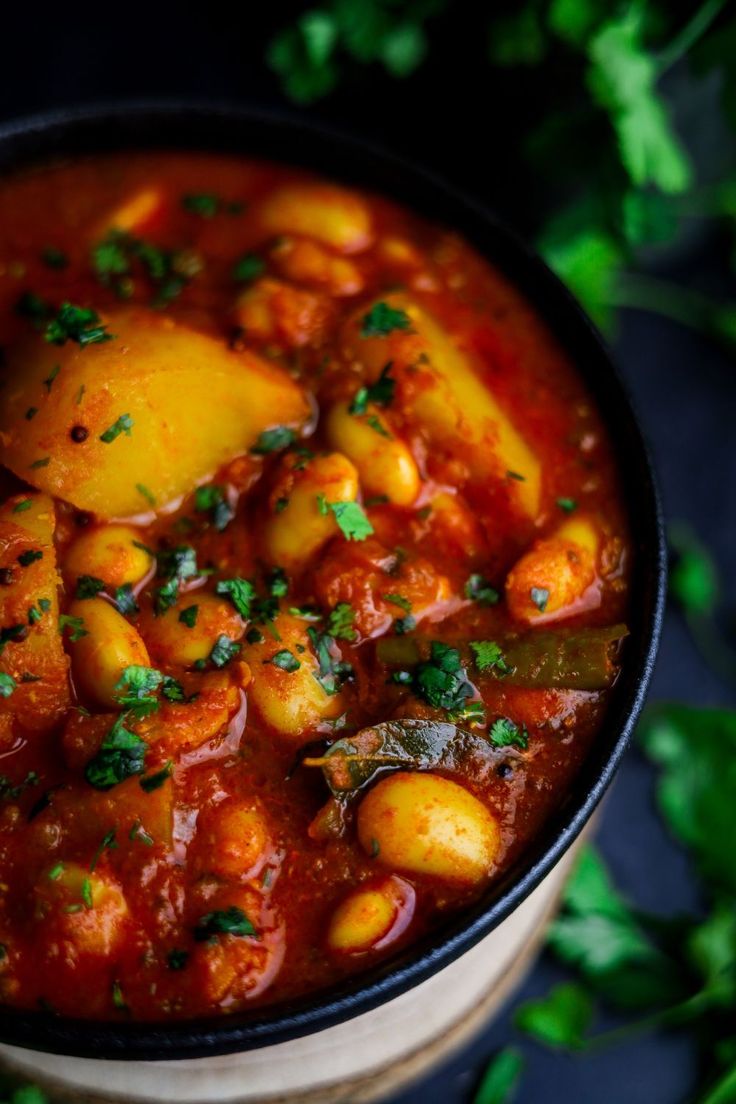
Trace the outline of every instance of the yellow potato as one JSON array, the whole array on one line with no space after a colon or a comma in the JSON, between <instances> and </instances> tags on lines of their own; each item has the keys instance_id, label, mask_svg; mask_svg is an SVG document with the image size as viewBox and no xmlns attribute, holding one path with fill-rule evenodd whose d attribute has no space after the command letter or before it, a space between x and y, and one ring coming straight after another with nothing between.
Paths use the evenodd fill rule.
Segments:
<instances>
[{"instance_id":1,"label":"yellow potato","mask_svg":"<svg viewBox=\"0 0 736 1104\"><path fill-rule=\"evenodd\" d=\"M225 878L249 877L256 873L266 855L269 844L268 826L264 811L257 799L244 800L230 799L202 810L197 821L197 830L193 849L196 868L203 873L212 873Z\"/></svg>"},{"instance_id":2,"label":"yellow potato","mask_svg":"<svg viewBox=\"0 0 736 1104\"><path fill-rule=\"evenodd\" d=\"M290 573L300 570L333 537L339 534L340 530L332 511L327 508L327 503L356 501L359 489L358 474L350 460L338 451L324 456L317 456L301 470L286 469L274 497L286 503L285 507L270 515L264 527L264 550L269 561L282 567Z\"/></svg>"},{"instance_id":3,"label":"yellow potato","mask_svg":"<svg viewBox=\"0 0 736 1104\"><path fill-rule=\"evenodd\" d=\"M133 233L140 233L146 225L162 213L166 202L166 198L163 190L154 186L138 190L116 208L108 213L100 222L95 236L95 240L111 230Z\"/></svg>"},{"instance_id":4,"label":"yellow potato","mask_svg":"<svg viewBox=\"0 0 736 1104\"><path fill-rule=\"evenodd\" d=\"M136 584L146 576L153 566L153 559L140 544L140 532L131 526L119 525L105 525L86 530L74 541L64 556L63 569L73 587L80 575L88 575L101 579L109 588L116 588L126 584Z\"/></svg>"},{"instance_id":5,"label":"yellow potato","mask_svg":"<svg viewBox=\"0 0 736 1104\"><path fill-rule=\"evenodd\" d=\"M354 295L362 290L364 281L360 270L352 260L335 254L315 241L305 238L288 238L280 238L272 251L272 258L281 275L292 281L326 290L332 295L340 297Z\"/></svg>"},{"instance_id":6,"label":"yellow potato","mask_svg":"<svg viewBox=\"0 0 736 1104\"><path fill-rule=\"evenodd\" d=\"M515 618L529 624L550 622L571 615L577 611L577 604L596 578L600 533L597 526L590 518L580 516L564 521L551 536L538 540L517 562L506 578L506 597L509 610Z\"/></svg>"},{"instance_id":7,"label":"yellow potato","mask_svg":"<svg viewBox=\"0 0 736 1104\"><path fill-rule=\"evenodd\" d=\"M275 235L287 234L306 235L344 253L354 253L366 248L372 240L372 223L370 211L362 197L349 190L333 184L304 182L284 185L271 192L261 204L255 215L266 232Z\"/></svg>"},{"instance_id":8,"label":"yellow potato","mask_svg":"<svg viewBox=\"0 0 736 1104\"><path fill-rule=\"evenodd\" d=\"M231 640L241 640L246 625L232 605L223 599L207 592L193 591L181 596L176 604L159 616L145 616L140 620L139 628L151 655L156 664L187 666L208 658L218 638L223 634ZM191 607L196 607L196 620L191 628L180 620L180 614Z\"/></svg>"},{"instance_id":9,"label":"yellow potato","mask_svg":"<svg viewBox=\"0 0 736 1104\"><path fill-rule=\"evenodd\" d=\"M150 666L148 652L138 631L103 597L73 601L68 611L70 616L81 620L85 634L69 644L74 680L77 688L101 705L114 708L119 705L120 691L114 691L125 667L135 665Z\"/></svg>"},{"instance_id":10,"label":"yellow potato","mask_svg":"<svg viewBox=\"0 0 736 1104\"><path fill-rule=\"evenodd\" d=\"M425 309L402 291L383 296L379 301L409 317L410 328L393 330L385 336L361 336L363 321L370 307L362 307L347 324L345 339L350 354L366 368L370 379L375 380L389 361L393 364L392 374L400 385L402 407L409 419L428 433L431 441L457 451L458 441L462 442L462 460L468 464L472 480L479 482L491 479L505 481L511 498L522 512L533 519L538 514L541 488L541 464L479 375L470 353L460 348L450 332L444 329ZM509 471L524 479L508 476Z\"/></svg>"},{"instance_id":11,"label":"yellow potato","mask_svg":"<svg viewBox=\"0 0 736 1104\"><path fill-rule=\"evenodd\" d=\"M14 680L16 684L9 697L0 697L0 719L10 716L32 732L52 729L70 704L68 673L69 664L58 628L58 579L53 535L56 521L53 502L47 495L26 493L14 496L0 507L0 568L6 585L0 585L0 624L6 631L15 630L17 634L7 642L0 655L0 671ZM34 681L22 681L25 675L32 676Z\"/></svg>"},{"instance_id":12,"label":"yellow potato","mask_svg":"<svg viewBox=\"0 0 736 1104\"><path fill-rule=\"evenodd\" d=\"M349 412L349 403L339 402L329 410L325 427L330 445L349 458L357 468L365 495L386 495L392 503L398 506L411 506L416 498L421 486L417 465L407 445L392 434L381 414L372 405L365 415L356 416Z\"/></svg>"},{"instance_id":13,"label":"yellow potato","mask_svg":"<svg viewBox=\"0 0 736 1104\"><path fill-rule=\"evenodd\" d=\"M48 920L60 927L63 935L79 952L104 957L115 951L125 934L128 909L124 895L116 882L98 872L92 873L79 863L67 862L50 866L35 885L36 915L41 922Z\"/></svg>"},{"instance_id":14,"label":"yellow potato","mask_svg":"<svg viewBox=\"0 0 736 1104\"><path fill-rule=\"evenodd\" d=\"M491 874L500 845L500 828L495 818L483 804L461 785L442 777L424 773L398 772L378 782L362 801L358 811L358 835L364 850L386 866L409 873L435 876L454 883L473 884L481 882Z\"/></svg>"},{"instance_id":15,"label":"yellow potato","mask_svg":"<svg viewBox=\"0 0 736 1104\"><path fill-rule=\"evenodd\" d=\"M262 642L244 646L243 657L251 668L252 680L248 692L249 706L253 707L264 721L286 742L298 747L310 739L322 721L339 716L343 709L343 702L341 693L328 694L317 679L319 668L307 631L308 625L302 620L283 613L276 619L275 626L281 639L277 641L264 629ZM273 656L288 650L299 665L295 670L287 670L273 663Z\"/></svg>"},{"instance_id":16,"label":"yellow potato","mask_svg":"<svg viewBox=\"0 0 736 1104\"><path fill-rule=\"evenodd\" d=\"M415 897L412 887L398 877L390 876L378 882L359 887L342 900L335 910L330 920L327 935L327 945L333 951L346 954L359 954L387 944L405 929L411 918Z\"/></svg>"},{"instance_id":17,"label":"yellow potato","mask_svg":"<svg viewBox=\"0 0 736 1104\"><path fill-rule=\"evenodd\" d=\"M305 394L286 373L249 352L234 353L223 343L149 309L136 308L112 312L104 319L115 339L82 347L70 340L60 347L46 343L36 334L8 351L7 385L0 391L0 461L37 487L105 518L131 516L150 508L151 497L161 507L212 475L223 464L252 447L263 430L282 424L294 427L305 421L309 413ZM128 427L107 443L100 438L120 425L121 417ZM88 431L85 440L74 439L71 431L76 425ZM39 410L30 422L24 417L31 406ZM59 367L50 389L43 384Z\"/></svg>"},{"instance_id":18,"label":"yellow potato","mask_svg":"<svg viewBox=\"0 0 736 1104\"><path fill-rule=\"evenodd\" d=\"M235 304L234 321L244 331L246 340L278 344L291 348L300 348L311 343L318 345L333 314L332 303L322 292L304 289L271 277L263 277L245 289L239 296Z\"/></svg>"}]
</instances>

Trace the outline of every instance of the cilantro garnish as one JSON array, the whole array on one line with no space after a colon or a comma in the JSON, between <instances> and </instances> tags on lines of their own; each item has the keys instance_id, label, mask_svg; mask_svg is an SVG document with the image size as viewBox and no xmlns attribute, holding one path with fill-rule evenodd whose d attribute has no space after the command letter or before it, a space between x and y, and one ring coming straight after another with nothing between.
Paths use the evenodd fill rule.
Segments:
<instances>
[{"instance_id":1,"label":"cilantro garnish","mask_svg":"<svg viewBox=\"0 0 736 1104\"><path fill-rule=\"evenodd\" d=\"M360 330L360 336L364 338L386 336L396 330L407 331L411 329L411 319L404 310L393 308L385 302L379 301L373 305L363 317Z\"/></svg>"},{"instance_id":2,"label":"cilantro garnish","mask_svg":"<svg viewBox=\"0 0 736 1104\"><path fill-rule=\"evenodd\" d=\"M188 545L181 545L171 549L160 552L157 557L158 576L168 580L156 589L156 613L161 614L174 605L178 597L181 583L198 575L198 569L196 559L196 553L193 547Z\"/></svg>"},{"instance_id":3,"label":"cilantro garnish","mask_svg":"<svg viewBox=\"0 0 736 1104\"><path fill-rule=\"evenodd\" d=\"M263 661L264 664L271 664L289 673L296 671L301 667L301 662L287 649L278 650L272 657Z\"/></svg>"},{"instance_id":4,"label":"cilantro garnish","mask_svg":"<svg viewBox=\"0 0 736 1104\"><path fill-rule=\"evenodd\" d=\"M80 617L76 617L65 614L60 614L59 619L59 625L60 633L69 628L69 640L74 644L83 637L88 635L88 631L84 628L84 620Z\"/></svg>"},{"instance_id":5,"label":"cilantro garnish","mask_svg":"<svg viewBox=\"0 0 736 1104\"><path fill-rule=\"evenodd\" d=\"M9 698L17 687L17 683L13 677L3 672L0 672L0 698Z\"/></svg>"},{"instance_id":6,"label":"cilantro garnish","mask_svg":"<svg viewBox=\"0 0 736 1104\"><path fill-rule=\"evenodd\" d=\"M114 596L115 604L122 615L129 615L138 612L138 607L132 585L128 582L115 589Z\"/></svg>"},{"instance_id":7,"label":"cilantro garnish","mask_svg":"<svg viewBox=\"0 0 736 1104\"><path fill-rule=\"evenodd\" d=\"M119 680L114 688L116 699L120 705L125 707L135 718L142 718L157 710L159 705L154 693L160 686L163 678L162 674L154 668L141 665L131 665L124 669Z\"/></svg>"},{"instance_id":8,"label":"cilantro garnish","mask_svg":"<svg viewBox=\"0 0 736 1104\"><path fill-rule=\"evenodd\" d=\"M255 588L250 581L242 578L237 577L230 579L220 580L216 583L215 590L218 595L226 596L243 619L248 621L251 617L252 605L256 593Z\"/></svg>"},{"instance_id":9,"label":"cilantro garnish","mask_svg":"<svg viewBox=\"0 0 736 1104\"><path fill-rule=\"evenodd\" d=\"M133 420L129 414L125 413L118 417L114 423L110 426L100 435L99 439L103 442L108 444L113 442L120 434L124 433L128 436L131 436L131 431L134 424Z\"/></svg>"},{"instance_id":10,"label":"cilantro garnish","mask_svg":"<svg viewBox=\"0 0 736 1104\"><path fill-rule=\"evenodd\" d=\"M32 499L24 499L17 503L13 508L13 513L17 513L24 512L29 509L32 505Z\"/></svg>"},{"instance_id":11,"label":"cilantro garnish","mask_svg":"<svg viewBox=\"0 0 736 1104\"><path fill-rule=\"evenodd\" d=\"M193 628L196 624L199 609L198 605L195 604L182 609L179 614L178 620L188 628Z\"/></svg>"},{"instance_id":12,"label":"cilantro garnish","mask_svg":"<svg viewBox=\"0 0 736 1104\"><path fill-rule=\"evenodd\" d=\"M210 485L196 489L195 495L195 507L197 511L209 513L214 528L218 531L223 531L235 516L235 511L227 500L224 488L218 485Z\"/></svg>"},{"instance_id":13,"label":"cilantro garnish","mask_svg":"<svg viewBox=\"0 0 736 1104\"><path fill-rule=\"evenodd\" d=\"M468 579L465 585L464 590L465 597L469 599L477 602L481 605L492 605L497 604L500 599L500 594L484 577L478 574L473 574Z\"/></svg>"},{"instance_id":14,"label":"cilantro garnish","mask_svg":"<svg viewBox=\"0 0 736 1104\"><path fill-rule=\"evenodd\" d=\"M495 641L471 641L469 645L474 654L476 667L481 671L494 669L503 675L511 674L513 670L505 660L500 646Z\"/></svg>"},{"instance_id":15,"label":"cilantro garnish","mask_svg":"<svg viewBox=\"0 0 736 1104\"><path fill-rule=\"evenodd\" d=\"M17 556L17 561L21 566L26 567L42 559L43 557L43 550L29 549Z\"/></svg>"},{"instance_id":16,"label":"cilantro garnish","mask_svg":"<svg viewBox=\"0 0 736 1104\"><path fill-rule=\"evenodd\" d=\"M155 507L156 503L155 497L149 489L143 483L136 483L135 485L136 489L147 502L150 506Z\"/></svg>"},{"instance_id":17,"label":"cilantro garnish","mask_svg":"<svg viewBox=\"0 0 736 1104\"><path fill-rule=\"evenodd\" d=\"M395 380L390 377L390 373L393 363L389 362L384 366L379 377L373 384L359 388L348 408L351 415L365 415L369 404L379 405L384 407L390 405L393 401L395 389Z\"/></svg>"},{"instance_id":18,"label":"cilantro garnish","mask_svg":"<svg viewBox=\"0 0 736 1104\"><path fill-rule=\"evenodd\" d=\"M528 734L524 726L519 726L507 717L500 717L492 725L489 732L489 738L496 747L515 746L525 750L528 745Z\"/></svg>"},{"instance_id":19,"label":"cilantro garnish","mask_svg":"<svg viewBox=\"0 0 736 1104\"><path fill-rule=\"evenodd\" d=\"M206 914L200 918L194 930L194 936L197 941L214 941L218 935L225 934L237 936L257 937L257 931L243 910L236 906L232 906L224 910L216 910Z\"/></svg>"},{"instance_id":20,"label":"cilantro garnish","mask_svg":"<svg viewBox=\"0 0 736 1104\"><path fill-rule=\"evenodd\" d=\"M112 340L113 336L106 332L106 325L100 322L99 315L93 309L83 308L65 301L59 309L57 315L47 323L44 335L46 342L62 346L69 340L73 340L83 347L88 345Z\"/></svg>"},{"instance_id":21,"label":"cilantro garnish","mask_svg":"<svg viewBox=\"0 0 736 1104\"><path fill-rule=\"evenodd\" d=\"M185 950L175 948L168 952L167 959L168 968L176 971L184 969L189 959L189 952Z\"/></svg>"},{"instance_id":22,"label":"cilantro garnish","mask_svg":"<svg viewBox=\"0 0 736 1104\"><path fill-rule=\"evenodd\" d=\"M332 511L340 529L347 540L362 541L374 532L373 527L360 504L353 501L346 501L342 502L327 502L327 508Z\"/></svg>"},{"instance_id":23,"label":"cilantro garnish","mask_svg":"<svg viewBox=\"0 0 736 1104\"><path fill-rule=\"evenodd\" d=\"M161 787L173 773L173 761L169 760L159 771L151 775L141 778L139 782L140 787L147 793L152 792Z\"/></svg>"},{"instance_id":24,"label":"cilantro garnish","mask_svg":"<svg viewBox=\"0 0 736 1104\"><path fill-rule=\"evenodd\" d=\"M265 263L261 257L254 253L250 252L245 254L235 262L232 271L232 276L235 281L239 283L248 283L254 280L264 272L265 268Z\"/></svg>"},{"instance_id":25,"label":"cilantro garnish","mask_svg":"<svg viewBox=\"0 0 736 1104\"><path fill-rule=\"evenodd\" d=\"M560 510L567 514L574 512L577 508L577 502L575 499L568 497L561 497L556 499L556 504Z\"/></svg>"},{"instance_id":26,"label":"cilantro garnish","mask_svg":"<svg viewBox=\"0 0 736 1104\"><path fill-rule=\"evenodd\" d=\"M547 588L539 587L532 587L530 590L530 598L532 602L541 613L545 612L547 605L550 593Z\"/></svg>"},{"instance_id":27,"label":"cilantro garnish","mask_svg":"<svg viewBox=\"0 0 736 1104\"><path fill-rule=\"evenodd\" d=\"M277 566L269 571L266 581L269 592L273 597L284 597L288 594L289 586L288 579L284 570Z\"/></svg>"},{"instance_id":28,"label":"cilantro garnish","mask_svg":"<svg viewBox=\"0 0 736 1104\"><path fill-rule=\"evenodd\" d=\"M349 603L340 601L329 614L327 632L330 636L350 642L356 640L358 634L354 628L355 612Z\"/></svg>"},{"instance_id":29,"label":"cilantro garnish","mask_svg":"<svg viewBox=\"0 0 736 1104\"><path fill-rule=\"evenodd\" d=\"M105 589L105 582L97 577L86 575L78 576L75 594L75 599L90 599L96 597L99 593Z\"/></svg>"},{"instance_id":30,"label":"cilantro garnish","mask_svg":"<svg viewBox=\"0 0 736 1104\"><path fill-rule=\"evenodd\" d=\"M121 713L104 739L98 752L88 763L85 769L85 778L95 789L108 790L134 775L143 773L145 768L145 757L148 747L145 741L125 727L126 714Z\"/></svg>"},{"instance_id":31,"label":"cilantro garnish","mask_svg":"<svg viewBox=\"0 0 736 1104\"><path fill-rule=\"evenodd\" d=\"M225 634L221 634L217 639L210 653L209 660L215 667L220 668L225 666L237 656L241 649L241 645L237 642L230 639Z\"/></svg>"},{"instance_id":32,"label":"cilantro garnish","mask_svg":"<svg viewBox=\"0 0 736 1104\"><path fill-rule=\"evenodd\" d=\"M116 840L116 829L112 828L107 832L98 846L89 865L89 872L93 873L103 853L107 849L112 850L118 847Z\"/></svg>"},{"instance_id":33,"label":"cilantro garnish","mask_svg":"<svg viewBox=\"0 0 736 1104\"><path fill-rule=\"evenodd\" d=\"M353 675L352 665L339 659L337 647L334 637L328 633L320 633L314 627L310 626L307 631L319 663L319 670L314 676L329 696L336 694L345 681Z\"/></svg>"},{"instance_id":34,"label":"cilantro garnish","mask_svg":"<svg viewBox=\"0 0 736 1104\"><path fill-rule=\"evenodd\" d=\"M262 455L285 449L291 445L296 439L296 432L288 426L277 426L261 432L255 444L251 449L251 453Z\"/></svg>"},{"instance_id":35,"label":"cilantro garnish","mask_svg":"<svg viewBox=\"0 0 736 1104\"><path fill-rule=\"evenodd\" d=\"M475 691L462 665L460 654L458 650L442 642L432 641L430 647L430 657L428 661L421 662L411 671L397 671L392 674L392 681L410 688L419 697L435 708L441 708L453 713L463 709L468 699L474 697Z\"/></svg>"},{"instance_id":36,"label":"cilantro garnish","mask_svg":"<svg viewBox=\"0 0 736 1104\"><path fill-rule=\"evenodd\" d=\"M220 213L227 213L233 215L240 214L245 205L239 201L226 201L214 194L208 193L200 193L198 194L190 194L183 196L181 201L183 209L204 218L209 219Z\"/></svg>"}]
</instances>

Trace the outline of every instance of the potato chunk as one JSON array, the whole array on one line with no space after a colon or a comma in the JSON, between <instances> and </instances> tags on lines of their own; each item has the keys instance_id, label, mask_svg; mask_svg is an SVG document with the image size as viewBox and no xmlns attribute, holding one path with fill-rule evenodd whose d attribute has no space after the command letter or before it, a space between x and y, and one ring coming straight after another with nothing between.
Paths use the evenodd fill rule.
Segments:
<instances>
[{"instance_id":1,"label":"potato chunk","mask_svg":"<svg viewBox=\"0 0 736 1104\"><path fill-rule=\"evenodd\" d=\"M389 362L401 391L401 405L409 420L427 433L434 443L456 451L458 439L463 442L462 459L467 463L472 481L480 482L489 479L506 482L509 496L523 514L535 519L539 508L542 466L487 385L482 382L470 354L461 348L451 333L443 328L425 309L404 293L397 292L384 296L380 301L392 310L401 312L405 321L404 328L395 328L386 334L363 334L364 321L371 308L364 307L348 322L345 337L350 354L364 365L371 380L375 380Z\"/></svg>"},{"instance_id":2,"label":"potato chunk","mask_svg":"<svg viewBox=\"0 0 736 1104\"><path fill-rule=\"evenodd\" d=\"M344 253L356 253L369 245L372 237L372 222L370 212L363 198L350 190L329 183L305 182L284 185L270 193L261 204L257 217L265 230L273 235L291 234L308 236Z\"/></svg>"},{"instance_id":3,"label":"potato chunk","mask_svg":"<svg viewBox=\"0 0 736 1104\"><path fill-rule=\"evenodd\" d=\"M522 556L509 573L506 583L506 596L509 610L516 619L531 624L540 624L564 618L580 611L586 593L596 580L600 536L598 528L591 519L582 516L567 520L550 536L539 540ZM598 596L594 592L592 604L597 604Z\"/></svg>"},{"instance_id":4,"label":"potato chunk","mask_svg":"<svg viewBox=\"0 0 736 1104\"><path fill-rule=\"evenodd\" d=\"M308 741L322 721L339 716L344 707L342 696L339 692L328 694L322 682L318 681L319 667L307 630L307 623L288 614L280 614L275 623L280 641L265 633L261 642L246 646L242 654L251 668L252 680L248 693L249 703L285 743L298 747Z\"/></svg>"},{"instance_id":5,"label":"potato chunk","mask_svg":"<svg viewBox=\"0 0 736 1104\"><path fill-rule=\"evenodd\" d=\"M100 705L114 708L119 702L120 691L116 690L124 670L130 666L150 666L150 661L146 647L135 627L128 622L107 599L95 598L72 602L68 615L79 620L80 628L69 643L75 682L79 689Z\"/></svg>"},{"instance_id":6,"label":"potato chunk","mask_svg":"<svg viewBox=\"0 0 736 1104\"><path fill-rule=\"evenodd\" d=\"M297 426L309 416L305 394L284 372L249 352L234 353L219 341L144 308L112 312L106 319L113 340L81 347L70 341L60 347L45 343L37 334L10 350L7 383L0 393L0 461L40 488L102 517L127 517L150 508L150 496L161 507L212 475L220 465L251 448L262 431L278 424ZM24 417L31 406L39 410L30 422ZM81 441L79 432L71 434L75 426L88 431ZM42 382L54 378L50 391Z\"/></svg>"},{"instance_id":7,"label":"potato chunk","mask_svg":"<svg viewBox=\"0 0 736 1104\"><path fill-rule=\"evenodd\" d=\"M41 878L36 891L36 911L38 919L45 923L57 926L62 938L72 944L76 952L101 957L111 956L125 935L129 912L124 895L115 881L96 872L92 874L84 867L76 863L62 863L51 869Z\"/></svg>"},{"instance_id":8,"label":"potato chunk","mask_svg":"<svg viewBox=\"0 0 736 1104\"><path fill-rule=\"evenodd\" d=\"M332 952L343 954L358 954L385 947L406 930L414 912L415 896L413 888L401 878L392 875L354 890L340 902L331 917L327 934L327 945Z\"/></svg>"},{"instance_id":9,"label":"potato chunk","mask_svg":"<svg viewBox=\"0 0 736 1104\"><path fill-rule=\"evenodd\" d=\"M15 685L8 697L0 697L0 716L9 715L32 732L51 729L70 704L67 660L58 627L59 609L57 592L58 580L53 539L55 516L53 503L47 495L25 494L9 499L0 509L0 567L3 582L0 586L0 621L7 639L0 653L0 672L14 680Z\"/></svg>"},{"instance_id":10,"label":"potato chunk","mask_svg":"<svg viewBox=\"0 0 736 1104\"><path fill-rule=\"evenodd\" d=\"M358 835L363 848L388 867L409 873L435 876L456 884L476 884L487 878L492 871L500 846L500 828L495 818L483 804L461 785L440 776L415 772L398 772L378 782L362 801L358 813Z\"/></svg>"}]
</instances>

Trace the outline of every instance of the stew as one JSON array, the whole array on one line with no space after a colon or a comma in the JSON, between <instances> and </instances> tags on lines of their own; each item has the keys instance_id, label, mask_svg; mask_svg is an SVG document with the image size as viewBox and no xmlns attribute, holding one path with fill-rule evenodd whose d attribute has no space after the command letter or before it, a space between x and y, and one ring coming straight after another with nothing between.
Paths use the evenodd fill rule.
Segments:
<instances>
[{"instance_id":1,"label":"stew","mask_svg":"<svg viewBox=\"0 0 736 1104\"><path fill-rule=\"evenodd\" d=\"M165 1019L236 1010L318 990L395 952L474 900L514 862L565 794L600 727L625 648L630 545L612 448L594 403L565 354L517 291L463 240L384 199L280 166L222 156L160 152L93 157L31 169L0 181L0 759L0 1000L9 1005L94 1018Z\"/></svg>"}]
</instances>

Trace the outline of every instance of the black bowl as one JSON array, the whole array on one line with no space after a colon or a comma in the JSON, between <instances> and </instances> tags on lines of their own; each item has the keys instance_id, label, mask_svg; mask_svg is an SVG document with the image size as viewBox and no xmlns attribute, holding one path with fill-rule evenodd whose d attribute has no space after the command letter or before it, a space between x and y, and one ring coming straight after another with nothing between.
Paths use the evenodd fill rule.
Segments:
<instances>
[{"instance_id":1,"label":"black bowl","mask_svg":"<svg viewBox=\"0 0 736 1104\"><path fill-rule=\"evenodd\" d=\"M558 278L492 212L433 175L377 147L295 117L220 105L136 103L40 115L0 127L0 172L67 154L130 148L198 148L246 154L300 165L386 194L431 219L456 229L509 276L540 314L571 357L598 404L614 444L630 514L634 549L630 636L626 648L626 662L612 694L604 724L559 810L516 864L479 901L397 955L336 986L290 1002L223 1017L169 1023L97 1022L10 1010L0 1010L0 1041L18 1046L83 1057L154 1060L210 1056L261 1047L320 1030L380 1005L441 970L492 930L526 898L570 846L605 793L634 729L651 675L661 628L666 578L666 561L663 522L650 459L629 399L599 334Z\"/></svg>"}]
</instances>

